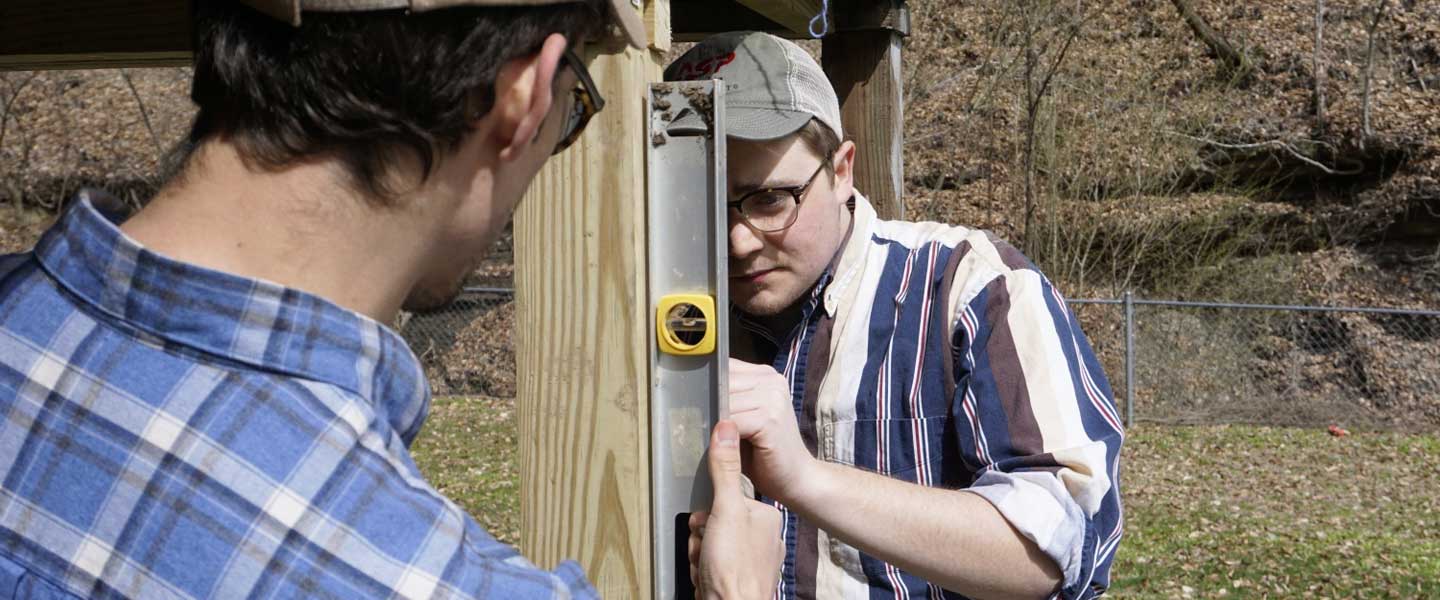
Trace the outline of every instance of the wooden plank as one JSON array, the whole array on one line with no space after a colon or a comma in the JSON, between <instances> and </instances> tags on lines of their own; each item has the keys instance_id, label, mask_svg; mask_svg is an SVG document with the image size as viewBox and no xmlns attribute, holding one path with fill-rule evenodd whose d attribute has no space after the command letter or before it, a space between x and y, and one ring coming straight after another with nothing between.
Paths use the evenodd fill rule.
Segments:
<instances>
[{"instance_id":1,"label":"wooden plank","mask_svg":"<svg viewBox=\"0 0 1440 600\"><path fill-rule=\"evenodd\" d=\"M649 37L649 47L662 53L670 50L672 42L672 29L670 25L672 21L671 2L650 2L645 7L644 18L646 30Z\"/></svg>"},{"instance_id":2,"label":"wooden plank","mask_svg":"<svg viewBox=\"0 0 1440 600\"><path fill-rule=\"evenodd\" d=\"M191 48L191 20L190 3L185 0L130 0L123 2L108 0L3 0L0 4L0 70L188 65Z\"/></svg>"},{"instance_id":3,"label":"wooden plank","mask_svg":"<svg viewBox=\"0 0 1440 600\"><path fill-rule=\"evenodd\" d=\"M822 43L822 64L841 101L842 121L848 137L856 143L855 179L857 188L870 199L883 219L904 219L903 194L903 95L901 75L901 35L890 30L842 31L826 37Z\"/></svg>"},{"instance_id":4,"label":"wooden plank","mask_svg":"<svg viewBox=\"0 0 1440 600\"><path fill-rule=\"evenodd\" d=\"M809 33L792 31L734 0L672 0L671 19L674 40L682 42L697 42L711 35L724 32L747 30L768 32L781 37L810 39Z\"/></svg>"},{"instance_id":5,"label":"wooden plank","mask_svg":"<svg viewBox=\"0 0 1440 600\"><path fill-rule=\"evenodd\" d=\"M822 0L738 0L739 3L795 33L808 35L809 25L812 19L821 13L823 7Z\"/></svg>"},{"instance_id":6,"label":"wooden plank","mask_svg":"<svg viewBox=\"0 0 1440 600\"><path fill-rule=\"evenodd\" d=\"M563 558L578 559L604 598L651 598L651 548L649 464L649 350L653 342L648 329L645 130L644 102L649 83L660 80L663 56L659 51L626 49L623 54L599 57L589 66L608 104L573 148L546 163L519 209L515 221L516 322L521 486L521 550L539 565L550 567Z\"/></svg>"},{"instance_id":7,"label":"wooden plank","mask_svg":"<svg viewBox=\"0 0 1440 600\"><path fill-rule=\"evenodd\" d=\"M38 54L0 55L0 72L9 71L95 69L114 68L187 67L192 65L192 53L186 52L127 53L83 54Z\"/></svg>"}]
</instances>

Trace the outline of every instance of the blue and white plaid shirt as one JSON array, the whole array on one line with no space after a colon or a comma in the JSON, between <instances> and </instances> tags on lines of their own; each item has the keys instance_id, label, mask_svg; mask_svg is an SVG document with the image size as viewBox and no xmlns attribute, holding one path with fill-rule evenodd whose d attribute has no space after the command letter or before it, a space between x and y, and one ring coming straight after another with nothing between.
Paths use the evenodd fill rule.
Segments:
<instances>
[{"instance_id":1,"label":"blue and white plaid shirt","mask_svg":"<svg viewBox=\"0 0 1440 600\"><path fill-rule=\"evenodd\" d=\"M430 392L414 355L396 334L374 321L302 292L168 260L128 239L83 196L30 253L0 257L0 494L0 598L62 597L135 598L264 597L351 598L388 597L592 597L596 594L574 562L543 572L495 538L423 480L407 450L425 418Z\"/></svg>"}]
</instances>

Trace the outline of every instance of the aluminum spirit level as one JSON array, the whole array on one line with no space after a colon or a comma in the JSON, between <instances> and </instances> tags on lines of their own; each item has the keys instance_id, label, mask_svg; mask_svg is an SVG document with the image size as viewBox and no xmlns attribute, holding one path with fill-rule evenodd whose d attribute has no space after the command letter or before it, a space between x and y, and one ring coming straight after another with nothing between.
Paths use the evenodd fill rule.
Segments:
<instances>
[{"instance_id":1,"label":"aluminum spirit level","mask_svg":"<svg viewBox=\"0 0 1440 600\"><path fill-rule=\"evenodd\" d=\"M687 558L688 516L694 510L709 510L713 490L704 458L713 424L727 413L728 307L724 86L717 81L653 83L648 101L648 158L649 304L654 312L654 343L651 354L651 471L653 543L653 597L658 600L693 598Z\"/></svg>"}]
</instances>

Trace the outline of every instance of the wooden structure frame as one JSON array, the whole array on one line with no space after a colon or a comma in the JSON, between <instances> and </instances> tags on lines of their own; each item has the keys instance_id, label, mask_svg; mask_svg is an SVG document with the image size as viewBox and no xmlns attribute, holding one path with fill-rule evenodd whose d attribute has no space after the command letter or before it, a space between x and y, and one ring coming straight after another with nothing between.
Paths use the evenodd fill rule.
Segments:
<instances>
[{"instance_id":1,"label":"wooden structure frame","mask_svg":"<svg viewBox=\"0 0 1440 600\"><path fill-rule=\"evenodd\" d=\"M578 559L605 598L649 598L651 541L649 519L649 348L645 214L644 97L650 83L659 80L671 42L697 40L717 31L754 28L793 38L809 38L812 19L822 11L822 0L643 0L650 47L643 50L611 48L592 62L591 71L610 104L573 148L546 164L516 216L516 340L522 491L522 551L543 567L565 558ZM191 53L190 0L5 0L0 5L0 70L18 70L186 65ZM856 186L870 197L882 216L901 217L903 182L901 156L901 39L910 28L903 0L830 0L822 47L822 64L839 94L847 135L857 143Z\"/></svg>"}]
</instances>

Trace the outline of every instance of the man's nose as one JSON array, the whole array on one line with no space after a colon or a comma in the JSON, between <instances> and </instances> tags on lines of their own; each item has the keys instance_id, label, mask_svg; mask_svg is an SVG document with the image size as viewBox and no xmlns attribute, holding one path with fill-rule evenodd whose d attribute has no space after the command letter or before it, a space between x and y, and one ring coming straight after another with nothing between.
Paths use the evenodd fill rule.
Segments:
<instances>
[{"instance_id":1,"label":"man's nose","mask_svg":"<svg viewBox=\"0 0 1440 600\"><path fill-rule=\"evenodd\" d=\"M729 253L732 258L743 259L760 251L764 246L764 242L756 232L739 216L732 213L729 222Z\"/></svg>"}]
</instances>

